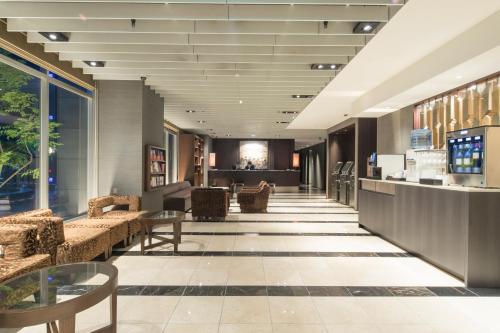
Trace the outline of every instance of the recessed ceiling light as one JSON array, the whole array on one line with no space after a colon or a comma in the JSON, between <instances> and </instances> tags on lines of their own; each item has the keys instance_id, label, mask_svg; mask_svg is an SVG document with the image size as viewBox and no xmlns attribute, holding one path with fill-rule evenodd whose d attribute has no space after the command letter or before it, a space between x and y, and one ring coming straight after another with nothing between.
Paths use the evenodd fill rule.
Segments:
<instances>
[{"instance_id":1,"label":"recessed ceiling light","mask_svg":"<svg viewBox=\"0 0 500 333\"><path fill-rule=\"evenodd\" d=\"M207 122L204 120L198 120L198 123L203 124Z\"/></svg>"},{"instance_id":2,"label":"recessed ceiling light","mask_svg":"<svg viewBox=\"0 0 500 333\"><path fill-rule=\"evenodd\" d=\"M256 135L255 134L251 134L251 137L255 137Z\"/></svg>"},{"instance_id":3,"label":"recessed ceiling light","mask_svg":"<svg viewBox=\"0 0 500 333\"><path fill-rule=\"evenodd\" d=\"M243 100L239 100L239 104L243 104Z\"/></svg>"},{"instance_id":4,"label":"recessed ceiling light","mask_svg":"<svg viewBox=\"0 0 500 333\"><path fill-rule=\"evenodd\" d=\"M365 33L372 33L376 28L379 24L379 22L358 22L353 29L353 33L361 34Z\"/></svg>"},{"instance_id":5,"label":"recessed ceiling light","mask_svg":"<svg viewBox=\"0 0 500 333\"><path fill-rule=\"evenodd\" d=\"M70 40L69 39L67 35L63 33L59 32L39 32L41 35L48 39L52 41L62 42L66 42Z\"/></svg>"},{"instance_id":6,"label":"recessed ceiling light","mask_svg":"<svg viewBox=\"0 0 500 333\"><path fill-rule=\"evenodd\" d=\"M282 114L293 114L291 115L295 114L298 114L298 111L281 111Z\"/></svg>"},{"instance_id":7,"label":"recessed ceiling light","mask_svg":"<svg viewBox=\"0 0 500 333\"><path fill-rule=\"evenodd\" d=\"M311 64L310 68L312 69L310 70L331 70L339 68L341 66L338 64L326 64L322 63L324 64Z\"/></svg>"},{"instance_id":8,"label":"recessed ceiling light","mask_svg":"<svg viewBox=\"0 0 500 333\"><path fill-rule=\"evenodd\" d=\"M454 78L458 79L462 79L464 77L462 75L458 75Z\"/></svg>"},{"instance_id":9,"label":"recessed ceiling light","mask_svg":"<svg viewBox=\"0 0 500 333\"><path fill-rule=\"evenodd\" d=\"M101 61L98 61L92 60L90 61L84 61L84 63L91 67L103 67L105 66L105 62Z\"/></svg>"},{"instance_id":10,"label":"recessed ceiling light","mask_svg":"<svg viewBox=\"0 0 500 333\"><path fill-rule=\"evenodd\" d=\"M313 98L315 96L313 95L302 95L296 94L298 95L292 95L292 98L301 99Z\"/></svg>"},{"instance_id":11,"label":"recessed ceiling light","mask_svg":"<svg viewBox=\"0 0 500 333\"><path fill-rule=\"evenodd\" d=\"M276 124L288 124L291 122L287 121L276 121Z\"/></svg>"},{"instance_id":12,"label":"recessed ceiling light","mask_svg":"<svg viewBox=\"0 0 500 333\"><path fill-rule=\"evenodd\" d=\"M185 111L188 113L194 113L197 111L190 109Z\"/></svg>"},{"instance_id":13,"label":"recessed ceiling light","mask_svg":"<svg viewBox=\"0 0 500 333\"><path fill-rule=\"evenodd\" d=\"M232 135L230 134L226 134L226 137L230 137Z\"/></svg>"}]
</instances>

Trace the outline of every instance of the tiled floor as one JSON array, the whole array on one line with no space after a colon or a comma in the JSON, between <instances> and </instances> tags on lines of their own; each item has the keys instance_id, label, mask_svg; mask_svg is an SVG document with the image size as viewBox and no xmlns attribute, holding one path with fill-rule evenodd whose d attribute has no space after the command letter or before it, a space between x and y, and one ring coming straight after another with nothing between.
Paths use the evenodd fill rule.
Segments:
<instances>
[{"instance_id":1,"label":"tiled floor","mask_svg":"<svg viewBox=\"0 0 500 333\"><path fill-rule=\"evenodd\" d=\"M298 332L317 333L428 333L500 332L499 312L500 296L480 297L483 291L465 289L461 281L358 227L356 212L352 209L327 200L321 192L276 194L270 199L269 214L241 214L235 201L226 222L184 222L180 256L172 256L172 247L166 246L141 257L137 243L126 249L117 249L110 261L119 268L120 295L118 301L119 332L134 333L293 333ZM108 317L107 301L77 316L77 331L88 332L105 324ZM44 328L28 328L21 332L44 332ZM157 232L168 233L172 231L165 227Z\"/></svg>"}]
</instances>

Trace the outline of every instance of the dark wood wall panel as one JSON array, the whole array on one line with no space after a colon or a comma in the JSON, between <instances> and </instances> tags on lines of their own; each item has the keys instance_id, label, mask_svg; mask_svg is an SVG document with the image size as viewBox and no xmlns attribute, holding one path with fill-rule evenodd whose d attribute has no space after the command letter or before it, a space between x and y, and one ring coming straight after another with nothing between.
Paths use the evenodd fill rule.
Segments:
<instances>
[{"instance_id":1,"label":"dark wood wall panel","mask_svg":"<svg viewBox=\"0 0 500 333\"><path fill-rule=\"evenodd\" d=\"M212 152L216 153L216 169L231 169L233 165L239 163L239 155L240 141L267 141L269 154L268 158L269 164L269 169L280 170L290 169L292 166L292 156L295 147L295 143L293 139L217 139L213 139L212 144Z\"/></svg>"}]
</instances>

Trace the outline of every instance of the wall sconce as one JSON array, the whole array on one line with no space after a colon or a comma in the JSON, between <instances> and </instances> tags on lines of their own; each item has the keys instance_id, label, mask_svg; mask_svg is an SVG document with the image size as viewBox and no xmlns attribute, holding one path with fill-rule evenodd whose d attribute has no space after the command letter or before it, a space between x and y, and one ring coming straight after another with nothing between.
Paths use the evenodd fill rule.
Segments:
<instances>
[{"instance_id":1,"label":"wall sconce","mask_svg":"<svg viewBox=\"0 0 500 333\"><path fill-rule=\"evenodd\" d=\"M210 167L214 168L216 165L216 153L209 153L209 167Z\"/></svg>"},{"instance_id":2,"label":"wall sconce","mask_svg":"<svg viewBox=\"0 0 500 333\"><path fill-rule=\"evenodd\" d=\"M293 153L292 163L292 167L295 168L299 168L300 166L300 157L299 153Z\"/></svg>"}]
</instances>

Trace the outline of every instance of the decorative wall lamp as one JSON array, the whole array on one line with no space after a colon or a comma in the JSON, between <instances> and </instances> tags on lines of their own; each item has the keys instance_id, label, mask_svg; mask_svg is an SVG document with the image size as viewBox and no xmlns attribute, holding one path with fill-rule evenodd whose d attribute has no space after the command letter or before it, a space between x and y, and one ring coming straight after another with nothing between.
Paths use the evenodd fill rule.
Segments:
<instances>
[{"instance_id":1,"label":"decorative wall lamp","mask_svg":"<svg viewBox=\"0 0 500 333\"><path fill-rule=\"evenodd\" d=\"M292 160L292 166L293 168L297 168L297 170L300 166L300 157L299 153L293 153Z\"/></svg>"},{"instance_id":2,"label":"decorative wall lamp","mask_svg":"<svg viewBox=\"0 0 500 333\"><path fill-rule=\"evenodd\" d=\"M215 168L216 164L216 153L209 153L209 167L214 168Z\"/></svg>"}]
</instances>

